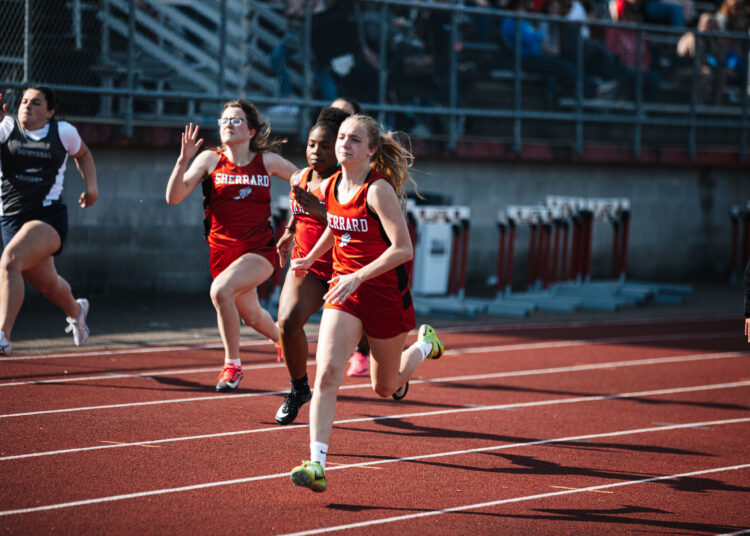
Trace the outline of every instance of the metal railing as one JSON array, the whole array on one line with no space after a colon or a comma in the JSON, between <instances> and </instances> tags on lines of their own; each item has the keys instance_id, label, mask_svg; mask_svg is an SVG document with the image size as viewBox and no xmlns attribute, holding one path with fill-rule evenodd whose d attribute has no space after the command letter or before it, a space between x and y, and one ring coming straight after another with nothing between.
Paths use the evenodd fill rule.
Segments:
<instances>
[{"instance_id":1,"label":"metal railing","mask_svg":"<svg viewBox=\"0 0 750 536\"><path fill-rule=\"evenodd\" d=\"M653 70L662 74L661 99L650 103L644 94L644 70L634 69L632 94L602 100L586 94L590 67L585 62L582 23L551 16L466 6L461 3L391 0L338 2L349 18L326 20L330 13L314 13L310 1L291 27L284 15L282 2L243 0L67 0L5 0L6 29L0 43L0 86L11 109L24 86L46 83L62 94L62 113L70 120L121 124L125 135L132 135L134 125L172 125L193 121L211 128L222 102L242 96L256 103L277 132L295 133L304 140L313 111L331 101L330 82L337 93L360 99L365 110L387 126L441 142L451 149L464 139L504 140L516 153L532 140L564 145L579 155L590 142L629 146L636 156L645 147L679 147L691 158L701 148L721 148L746 158L748 139L748 35L704 32L693 29L593 20L584 22L592 33L604 34L613 27L631 30L637 36L639 64L647 49L661 53ZM576 35L574 61L567 62L575 71L575 83L566 87L548 73L530 70L529 59L522 54L519 21L551 24ZM721 95L710 94L710 104L701 102L706 67L700 62L708 39L719 39L736 51L740 62L732 68ZM688 32L696 35L696 53L690 60L679 59L673 50L679 37ZM504 40L499 28L504 18L514 19L516 39ZM379 69L368 67L365 47L377 56ZM282 96L282 76L290 82ZM352 56L346 73L348 50ZM276 61L283 51L284 63Z\"/></svg>"}]
</instances>

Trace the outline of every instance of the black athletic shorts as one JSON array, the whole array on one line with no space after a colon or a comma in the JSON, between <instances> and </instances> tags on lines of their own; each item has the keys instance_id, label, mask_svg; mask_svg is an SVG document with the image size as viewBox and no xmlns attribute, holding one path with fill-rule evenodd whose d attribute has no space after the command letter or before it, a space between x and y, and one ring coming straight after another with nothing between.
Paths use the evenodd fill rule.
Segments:
<instances>
[{"instance_id":1,"label":"black athletic shorts","mask_svg":"<svg viewBox=\"0 0 750 536\"><path fill-rule=\"evenodd\" d=\"M25 223L35 220L42 221L52 226L57 232L60 237L61 246L53 255L59 255L62 251L68 232L68 218L66 205L62 204L57 204L35 211L14 216L0 216L0 226L2 233L3 246L7 246L15 235Z\"/></svg>"}]
</instances>

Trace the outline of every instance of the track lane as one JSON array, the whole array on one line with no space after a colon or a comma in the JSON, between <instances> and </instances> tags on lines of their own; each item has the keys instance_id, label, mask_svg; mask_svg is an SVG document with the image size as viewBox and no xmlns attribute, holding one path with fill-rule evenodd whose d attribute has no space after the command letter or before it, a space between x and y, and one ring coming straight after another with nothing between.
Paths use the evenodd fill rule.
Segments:
<instances>
[{"instance_id":1,"label":"track lane","mask_svg":"<svg viewBox=\"0 0 750 536\"><path fill-rule=\"evenodd\" d=\"M197 531L207 530L226 514L225 505L237 505L234 521L248 523L255 517L253 528L263 534L355 522L363 519L367 521L409 511L425 512L486 502L527 500L536 495L555 496L561 486L577 489L589 486L634 485L645 478L660 477L659 464L650 453L626 457L613 466L606 466L614 459L610 452L592 449L571 457L560 439L543 447L539 445L499 445L496 452L463 453L414 458L410 461L390 459L370 462L369 466L332 466L329 470L329 491L322 495L291 487L286 473L261 475L247 480L206 483L199 489L172 488L144 493L134 497L114 496L100 498L86 504L57 504L33 509L25 514L6 511L0 512L0 524L13 517L18 525L38 529L54 524L75 527L79 519L92 519L81 512L105 503L112 519L118 519L134 507L140 513L134 525L158 523L162 527L172 526L168 520L158 518L166 512L181 512L178 523ZM711 438L701 447L714 449L710 462L698 460L704 470L709 462L715 467L732 460L733 456L716 452L716 429L727 439L718 444L731 451L743 435L750 432L750 425L745 424L716 425L699 433ZM644 433L641 439L684 451L695 437L657 429ZM695 471L693 457L684 454L670 457L669 466L673 468L689 467ZM703 490L722 488L720 483L703 479L691 484L701 484ZM632 442L636 449L640 442L621 430L617 440ZM324 507L327 515L316 518L304 514L311 508L317 511ZM679 489L685 483L664 480L661 487ZM212 504L212 514L207 517L200 505ZM431 492L414 496L415 483L417 489ZM683 508L690 508L692 503L683 501ZM714 502L712 507L717 508L722 503Z\"/></svg>"}]
</instances>

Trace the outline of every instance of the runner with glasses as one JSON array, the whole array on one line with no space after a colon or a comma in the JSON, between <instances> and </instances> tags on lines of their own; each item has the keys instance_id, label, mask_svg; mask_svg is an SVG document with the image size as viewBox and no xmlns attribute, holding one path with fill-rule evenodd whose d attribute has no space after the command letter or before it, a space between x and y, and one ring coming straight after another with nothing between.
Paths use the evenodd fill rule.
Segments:
<instances>
[{"instance_id":1,"label":"runner with glasses","mask_svg":"<svg viewBox=\"0 0 750 536\"><path fill-rule=\"evenodd\" d=\"M256 288L271 276L278 261L270 221L271 211L270 176L276 176L288 182L297 167L276 153L283 140L269 141L269 126L260 119L257 109L249 101L235 100L226 103L219 120L221 147L197 154L204 141L198 138L199 126L189 123L182 134L181 151L167 185L166 198L170 205L178 204L202 183L206 233L210 254L210 269L213 280L209 293L217 312L218 325L225 351L225 361L216 386L217 391L235 391L243 376L239 352L240 332L240 318L247 325L278 344L279 331L270 314L261 307Z\"/></svg>"}]
</instances>

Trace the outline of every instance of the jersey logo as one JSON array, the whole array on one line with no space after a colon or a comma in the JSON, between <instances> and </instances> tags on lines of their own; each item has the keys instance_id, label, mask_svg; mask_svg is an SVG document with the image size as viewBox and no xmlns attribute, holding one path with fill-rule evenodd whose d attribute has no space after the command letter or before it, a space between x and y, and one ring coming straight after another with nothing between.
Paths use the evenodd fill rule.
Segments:
<instances>
[{"instance_id":1,"label":"jersey logo","mask_svg":"<svg viewBox=\"0 0 750 536\"><path fill-rule=\"evenodd\" d=\"M346 246L350 243L351 237L350 233L346 233L341 236L340 245L342 248Z\"/></svg>"},{"instance_id":2,"label":"jersey logo","mask_svg":"<svg viewBox=\"0 0 750 536\"><path fill-rule=\"evenodd\" d=\"M243 199L249 196L252 192L252 187L245 187L247 188L243 188L238 191L238 195L232 198L236 200Z\"/></svg>"}]
</instances>

